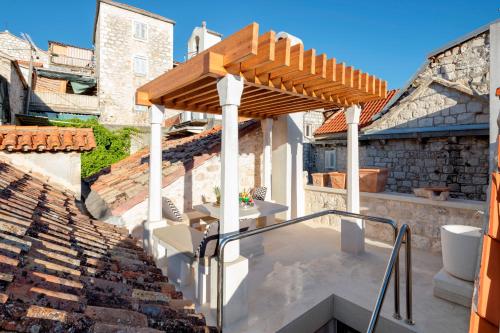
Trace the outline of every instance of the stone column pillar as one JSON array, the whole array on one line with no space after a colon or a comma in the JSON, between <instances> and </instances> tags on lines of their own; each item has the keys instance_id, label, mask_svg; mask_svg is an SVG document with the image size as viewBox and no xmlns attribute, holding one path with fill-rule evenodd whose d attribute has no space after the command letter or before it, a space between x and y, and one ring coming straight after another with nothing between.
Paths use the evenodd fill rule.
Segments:
<instances>
[{"instance_id":1,"label":"stone column pillar","mask_svg":"<svg viewBox=\"0 0 500 333\"><path fill-rule=\"evenodd\" d=\"M220 231L221 236L228 233L239 231L239 186L238 163L239 156L238 127L238 110L244 85L241 77L228 74L217 82L217 87L222 113L222 137L221 160L221 208ZM224 298L222 302L225 312L224 324L229 324L247 315L248 309L247 283L246 278L248 274L248 259L240 256L240 250L239 241L233 241L226 246L224 252ZM211 265L211 294L210 302L212 310L217 308L217 260L213 259Z\"/></svg>"},{"instance_id":2,"label":"stone column pillar","mask_svg":"<svg viewBox=\"0 0 500 333\"><path fill-rule=\"evenodd\" d=\"M237 76L232 75L228 75L218 81L217 86L220 102L222 109L222 137L221 160L221 210L220 233L224 234L237 231L239 230L239 189L238 160L239 156L238 125L238 108L240 104L241 96L243 89L243 79ZM230 262L236 260L239 256L239 240L226 245L225 254L225 261Z\"/></svg>"},{"instance_id":3,"label":"stone column pillar","mask_svg":"<svg viewBox=\"0 0 500 333\"><path fill-rule=\"evenodd\" d=\"M358 128L361 109L358 105L350 106L345 112L346 120L348 125L347 142L347 210L353 213L360 213L359 179L359 163L358 140ZM341 222L341 250L356 254L364 252L364 223L361 219L343 218Z\"/></svg>"},{"instance_id":4,"label":"stone column pillar","mask_svg":"<svg viewBox=\"0 0 500 333\"><path fill-rule=\"evenodd\" d=\"M162 181L162 131L161 126L164 114L164 106L160 105L152 105L150 108L150 121L151 125L150 142L149 171L149 185L148 208L148 219L145 224L144 229L144 237L145 247L150 253L152 250L152 233L154 229L162 226L162 201L161 197Z\"/></svg>"}]
</instances>

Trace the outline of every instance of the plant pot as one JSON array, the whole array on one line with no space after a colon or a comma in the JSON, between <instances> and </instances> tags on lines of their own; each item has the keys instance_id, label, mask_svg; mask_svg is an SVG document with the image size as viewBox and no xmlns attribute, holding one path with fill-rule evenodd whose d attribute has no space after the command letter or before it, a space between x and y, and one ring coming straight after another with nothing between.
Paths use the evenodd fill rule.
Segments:
<instances>
[{"instance_id":1,"label":"plant pot","mask_svg":"<svg viewBox=\"0 0 500 333\"><path fill-rule=\"evenodd\" d=\"M388 168L361 168L359 171L360 180L359 183L359 187L361 192L369 192L373 193L378 192L383 192L387 183L388 173Z\"/></svg>"},{"instance_id":2,"label":"plant pot","mask_svg":"<svg viewBox=\"0 0 500 333\"><path fill-rule=\"evenodd\" d=\"M345 189L346 187L346 174L343 172L330 172L325 175L326 177L326 185L337 189Z\"/></svg>"},{"instance_id":3,"label":"plant pot","mask_svg":"<svg viewBox=\"0 0 500 333\"><path fill-rule=\"evenodd\" d=\"M311 173L313 184L315 186L322 186L320 187L326 186L326 174L322 173Z\"/></svg>"},{"instance_id":4,"label":"plant pot","mask_svg":"<svg viewBox=\"0 0 500 333\"><path fill-rule=\"evenodd\" d=\"M476 227L461 225L446 225L441 227L441 236L443 265L445 270L450 274L460 279L468 281L474 281L476 267L477 263L479 247L481 236L481 229Z\"/></svg>"}]
</instances>

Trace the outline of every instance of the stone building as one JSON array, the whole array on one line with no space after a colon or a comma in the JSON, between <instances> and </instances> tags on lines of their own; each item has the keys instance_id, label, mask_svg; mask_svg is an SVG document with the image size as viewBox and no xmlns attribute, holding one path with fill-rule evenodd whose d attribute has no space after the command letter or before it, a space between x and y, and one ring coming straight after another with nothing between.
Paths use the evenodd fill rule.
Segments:
<instances>
[{"instance_id":1,"label":"stone building","mask_svg":"<svg viewBox=\"0 0 500 333\"><path fill-rule=\"evenodd\" d=\"M0 124L11 123L12 119L15 114L19 114L23 112L24 108L25 89L27 85L18 63L10 56L0 51Z\"/></svg>"},{"instance_id":2,"label":"stone building","mask_svg":"<svg viewBox=\"0 0 500 333\"><path fill-rule=\"evenodd\" d=\"M148 113L146 108L135 105L135 91L139 87L173 67L173 29L175 22L167 18L134 7L109 0L99 0L97 2L93 41L95 46L96 68L96 74L98 82L98 90L100 117L101 123L119 125L148 125Z\"/></svg>"},{"instance_id":3,"label":"stone building","mask_svg":"<svg viewBox=\"0 0 500 333\"><path fill-rule=\"evenodd\" d=\"M388 101L386 105L370 119L370 123L360 131L360 166L388 167L390 171L386 189L395 192L411 193L413 188L429 186L448 186L453 197L478 200L485 200L488 183L490 85L490 60L499 54L490 54L490 27L497 23L485 26L429 54L424 64L403 88ZM323 160L327 154L335 156L331 170L345 170L346 150L345 131L324 131L320 129L316 132L315 153L316 164L309 171L324 171L327 163ZM328 126L328 120L324 126Z\"/></svg>"}]
</instances>

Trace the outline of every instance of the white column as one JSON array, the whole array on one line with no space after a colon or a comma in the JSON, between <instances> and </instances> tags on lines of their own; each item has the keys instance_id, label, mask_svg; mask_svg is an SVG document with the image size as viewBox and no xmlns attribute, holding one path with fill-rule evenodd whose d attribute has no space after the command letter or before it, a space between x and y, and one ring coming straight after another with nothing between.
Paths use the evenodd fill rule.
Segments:
<instances>
[{"instance_id":1,"label":"white column","mask_svg":"<svg viewBox=\"0 0 500 333\"><path fill-rule=\"evenodd\" d=\"M150 121L151 125L150 142L149 173L148 219L144 227L144 234L145 248L151 252L152 236L153 229L160 227L162 222L162 201L161 197L162 181L162 131L161 126L164 114L164 106L160 105L152 105L150 108Z\"/></svg>"},{"instance_id":2,"label":"white column","mask_svg":"<svg viewBox=\"0 0 500 333\"><path fill-rule=\"evenodd\" d=\"M218 81L217 86L220 102L222 109L222 138L221 161L221 210L220 233L224 234L237 231L239 230L239 190L238 160L239 156L238 127L238 108L240 104L241 96L243 89L243 78L232 75L228 75ZM234 241L227 245L225 249L225 262L231 262L236 260L239 256L239 241Z\"/></svg>"},{"instance_id":3,"label":"white column","mask_svg":"<svg viewBox=\"0 0 500 333\"><path fill-rule=\"evenodd\" d=\"M221 208L220 231L221 235L239 230L239 186L238 163L239 156L238 127L238 110L243 90L243 78L232 75L227 75L218 81L217 86L222 112L221 186ZM248 315L248 288L247 283L248 267L248 259L240 255L239 241L235 241L226 245L224 253L225 257L224 270L225 279L223 287L224 291L224 299L222 300L225 312L224 321L226 325L234 322ZM215 257L211 264L211 291L210 302L211 308L215 310L217 306L217 263Z\"/></svg>"},{"instance_id":4,"label":"white column","mask_svg":"<svg viewBox=\"0 0 500 333\"><path fill-rule=\"evenodd\" d=\"M301 111L300 113L293 113L288 115L288 140L290 145L291 161L291 176L290 180L291 186L291 218L295 218L304 216L305 204L304 205L305 196L304 192L303 175L304 170L303 163L303 140L304 136L303 131L303 123L304 115Z\"/></svg>"},{"instance_id":5,"label":"white column","mask_svg":"<svg viewBox=\"0 0 500 333\"><path fill-rule=\"evenodd\" d=\"M345 112L346 120L348 126L347 141L347 211L354 213L360 213L359 179L359 162L358 139L358 128L361 109L358 105L350 106ZM344 218L341 222L341 247L343 251L357 254L364 251L364 222L360 219Z\"/></svg>"},{"instance_id":6,"label":"white column","mask_svg":"<svg viewBox=\"0 0 500 333\"><path fill-rule=\"evenodd\" d=\"M271 200L272 182L272 136L273 118L267 118L261 121L261 126L263 134L263 159L262 182L262 186L265 186L267 189L266 196L266 200Z\"/></svg>"}]
</instances>

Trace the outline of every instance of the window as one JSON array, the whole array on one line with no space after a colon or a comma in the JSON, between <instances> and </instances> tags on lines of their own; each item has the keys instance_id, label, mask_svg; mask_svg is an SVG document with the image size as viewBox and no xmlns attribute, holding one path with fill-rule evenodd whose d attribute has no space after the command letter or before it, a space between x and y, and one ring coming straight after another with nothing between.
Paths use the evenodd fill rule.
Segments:
<instances>
[{"instance_id":1,"label":"window","mask_svg":"<svg viewBox=\"0 0 500 333\"><path fill-rule=\"evenodd\" d=\"M133 30L134 34L134 38L141 40L147 40L147 25L143 23L134 21L134 28Z\"/></svg>"},{"instance_id":2,"label":"window","mask_svg":"<svg viewBox=\"0 0 500 333\"><path fill-rule=\"evenodd\" d=\"M312 124L305 124L305 136L309 138L313 136L313 128Z\"/></svg>"},{"instance_id":3,"label":"window","mask_svg":"<svg viewBox=\"0 0 500 333\"><path fill-rule=\"evenodd\" d=\"M147 58L140 56L135 56L133 60L134 73L140 75L147 75Z\"/></svg>"},{"instance_id":4,"label":"window","mask_svg":"<svg viewBox=\"0 0 500 333\"><path fill-rule=\"evenodd\" d=\"M325 169L336 169L336 151L334 150L327 150L329 151L325 151Z\"/></svg>"}]
</instances>

